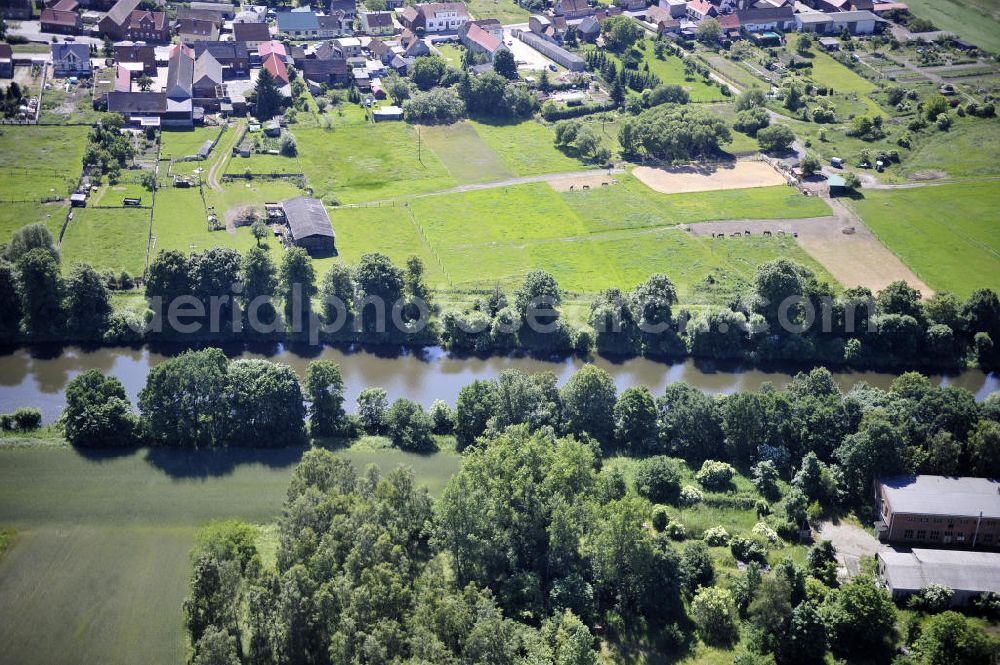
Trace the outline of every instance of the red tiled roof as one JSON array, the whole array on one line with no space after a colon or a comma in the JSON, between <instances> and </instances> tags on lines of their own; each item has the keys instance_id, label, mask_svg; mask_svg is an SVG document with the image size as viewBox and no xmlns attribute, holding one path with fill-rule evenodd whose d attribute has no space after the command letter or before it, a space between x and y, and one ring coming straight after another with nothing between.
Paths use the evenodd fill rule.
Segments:
<instances>
[{"instance_id":1,"label":"red tiled roof","mask_svg":"<svg viewBox=\"0 0 1000 665\"><path fill-rule=\"evenodd\" d=\"M718 21L722 29L727 30L739 30L741 26L740 18L735 14L728 14L730 15L719 16Z\"/></svg>"},{"instance_id":2,"label":"red tiled roof","mask_svg":"<svg viewBox=\"0 0 1000 665\"><path fill-rule=\"evenodd\" d=\"M115 91L120 92L129 92L131 87L131 73L127 68L120 64L119 63L116 67Z\"/></svg>"},{"instance_id":3,"label":"red tiled roof","mask_svg":"<svg viewBox=\"0 0 1000 665\"><path fill-rule=\"evenodd\" d=\"M40 18L41 24L47 24L65 26L76 26L80 19L79 15L72 11L67 11L48 8L50 9L43 9Z\"/></svg>"},{"instance_id":4,"label":"red tiled roof","mask_svg":"<svg viewBox=\"0 0 1000 665\"><path fill-rule=\"evenodd\" d=\"M500 40L490 34L478 25L473 24L467 31L467 39L477 44L490 53L494 52L499 48L501 44Z\"/></svg>"},{"instance_id":5,"label":"red tiled roof","mask_svg":"<svg viewBox=\"0 0 1000 665\"><path fill-rule=\"evenodd\" d=\"M134 10L130 14L126 23L126 27L134 29L141 29L141 22L145 20L151 20L156 30L162 30L166 28L167 24L166 14L162 12L158 12L139 10Z\"/></svg>"},{"instance_id":6,"label":"red tiled roof","mask_svg":"<svg viewBox=\"0 0 1000 665\"><path fill-rule=\"evenodd\" d=\"M77 9L80 3L76 0L60 0L50 7L55 10L64 11L73 11Z\"/></svg>"},{"instance_id":7,"label":"red tiled roof","mask_svg":"<svg viewBox=\"0 0 1000 665\"><path fill-rule=\"evenodd\" d=\"M687 3L687 7L703 15L708 15L715 10L714 6L705 0L694 0Z\"/></svg>"},{"instance_id":8,"label":"red tiled roof","mask_svg":"<svg viewBox=\"0 0 1000 665\"><path fill-rule=\"evenodd\" d=\"M269 71L275 79L283 85L287 84L289 80L287 69L284 62L273 52L263 61L263 67Z\"/></svg>"},{"instance_id":9,"label":"red tiled roof","mask_svg":"<svg viewBox=\"0 0 1000 665\"><path fill-rule=\"evenodd\" d=\"M258 44L257 50L259 55L264 58L271 54L276 54L280 57L287 57L287 51L284 45L280 42L272 40Z\"/></svg>"}]
</instances>

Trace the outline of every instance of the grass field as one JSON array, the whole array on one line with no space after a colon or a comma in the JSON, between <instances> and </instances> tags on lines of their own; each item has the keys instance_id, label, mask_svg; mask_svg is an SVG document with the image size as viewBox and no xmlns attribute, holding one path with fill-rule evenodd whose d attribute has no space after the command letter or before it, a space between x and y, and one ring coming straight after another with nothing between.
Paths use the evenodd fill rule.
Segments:
<instances>
[{"instance_id":1,"label":"grass field","mask_svg":"<svg viewBox=\"0 0 1000 665\"><path fill-rule=\"evenodd\" d=\"M970 41L983 48L995 53L1000 51L1000 7L995 0L914 0L907 3L911 11L917 16L929 19L940 29L952 32L965 39Z\"/></svg>"},{"instance_id":2,"label":"grass field","mask_svg":"<svg viewBox=\"0 0 1000 665\"><path fill-rule=\"evenodd\" d=\"M903 260L922 279L936 291L951 291L962 297L968 296L974 289L1000 284L1000 228L996 223L996 212L1000 207L1000 191L995 182L957 184L898 190L866 191L863 199L852 203L865 222L886 246Z\"/></svg>"},{"instance_id":3,"label":"grass field","mask_svg":"<svg viewBox=\"0 0 1000 665\"><path fill-rule=\"evenodd\" d=\"M923 131L930 132L930 138L914 150L904 164L902 170L903 174L907 175L930 170L944 170L949 177L973 177L999 174L1000 170L996 155L1000 154L1000 122L996 119L967 118L957 118L955 124L946 132L942 132L933 127Z\"/></svg>"},{"instance_id":4,"label":"grass field","mask_svg":"<svg viewBox=\"0 0 1000 665\"><path fill-rule=\"evenodd\" d=\"M205 141L213 140L220 134L220 127L205 126L189 130L177 129L164 129L161 133L161 158L168 159L180 159L188 156L197 155Z\"/></svg>"},{"instance_id":5,"label":"grass field","mask_svg":"<svg viewBox=\"0 0 1000 665\"><path fill-rule=\"evenodd\" d=\"M190 452L156 450L88 459L67 448L50 446L0 450L0 523L18 530L15 543L0 560L0 639L4 644L3 662L54 665L81 663L175 665L185 659L185 638L181 608L190 571L189 552L199 526L211 520L234 517L257 523L270 523L279 516L290 476L302 450ZM438 495L449 477L458 470L459 458L453 453L419 456L398 451L361 448L338 451L360 470L373 462L386 471L400 464L412 465L420 483Z\"/></svg>"},{"instance_id":6,"label":"grass field","mask_svg":"<svg viewBox=\"0 0 1000 665\"><path fill-rule=\"evenodd\" d=\"M679 85L688 91L692 102L720 101L726 99L719 87L710 82L705 82L701 76L697 75L693 76L691 80L687 80L685 75L684 64L680 57L672 54L665 54L663 60L655 57L654 40L646 38L637 44L643 54L643 60L640 69L645 65L649 65L649 71L659 77L662 83Z\"/></svg>"},{"instance_id":7,"label":"grass field","mask_svg":"<svg viewBox=\"0 0 1000 665\"><path fill-rule=\"evenodd\" d=\"M104 209L85 208L74 210L73 218L68 225L61 246L63 271L69 271L73 263L78 261L90 263L97 270L112 269L116 274L125 269L132 275L140 275L144 272L150 224L150 211L143 209Z\"/></svg>"},{"instance_id":8,"label":"grass field","mask_svg":"<svg viewBox=\"0 0 1000 665\"><path fill-rule=\"evenodd\" d=\"M503 24L524 23L528 22L529 12L511 0L469 0L467 3L470 13L477 19L497 18Z\"/></svg>"},{"instance_id":9,"label":"grass field","mask_svg":"<svg viewBox=\"0 0 1000 665\"><path fill-rule=\"evenodd\" d=\"M508 170L517 176L525 176L581 170L587 167L580 161L566 155L555 148L553 131L548 127L536 121L531 120L515 124L497 124L475 121L471 123L482 140L499 155L502 162Z\"/></svg>"},{"instance_id":10,"label":"grass field","mask_svg":"<svg viewBox=\"0 0 1000 665\"><path fill-rule=\"evenodd\" d=\"M383 251L398 261L416 252L428 267L428 282L437 287L484 288L494 284L515 285L533 268L549 269L566 290L591 293L610 287L630 288L655 272L667 272L685 295L695 293L708 276L724 290L745 282L761 262L786 254L814 268L824 279L830 277L789 238L749 238L720 244L670 227L679 223L752 216L779 217L805 217L829 214L829 209L817 199L804 198L785 186L687 195L660 195L628 176L618 185L587 192L557 193L544 182L411 199L406 206L335 209L331 214L343 260L351 264L367 251Z\"/></svg>"},{"instance_id":11,"label":"grass field","mask_svg":"<svg viewBox=\"0 0 1000 665\"><path fill-rule=\"evenodd\" d=\"M497 153L485 143L471 123L465 121L446 126L442 125L420 127L422 142L435 153L457 184L464 184L494 181L512 177L512 173L506 168Z\"/></svg>"},{"instance_id":12,"label":"grass field","mask_svg":"<svg viewBox=\"0 0 1000 665\"><path fill-rule=\"evenodd\" d=\"M376 125L362 124L345 124L332 130L296 128L295 133L299 150L299 160L316 196L329 203L334 199L346 203L385 199L448 188L456 183L445 167L432 151L424 150L418 160L416 130L407 123L381 123Z\"/></svg>"},{"instance_id":13,"label":"grass field","mask_svg":"<svg viewBox=\"0 0 1000 665\"><path fill-rule=\"evenodd\" d=\"M263 154L252 154L248 157L235 156L228 162L226 173L242 174L248 171L254 174L292 174L301 173L302 169L297 158L279 155Z\"/></svg>"}]
</instances>

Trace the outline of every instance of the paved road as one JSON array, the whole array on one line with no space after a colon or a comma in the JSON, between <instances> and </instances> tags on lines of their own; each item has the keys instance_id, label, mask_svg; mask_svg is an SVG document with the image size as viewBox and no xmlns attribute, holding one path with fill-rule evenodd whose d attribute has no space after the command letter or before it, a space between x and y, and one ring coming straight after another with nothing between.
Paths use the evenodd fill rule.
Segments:
<instances>
[{"instance_id":1,"label":"paved road","mask_svg":"<svg viewBox=\"0 0 1000 665\"><path fill-rule=\"evenodd\" d=\"M8 27L8 35L21 36L33 42L51 43L53 38L57 38L61 42L66 41L66 36L41 32L40 21L25 21L13 22L8 23L17 25L17 27ZM103 46L103 39L81 35L73 35L72 38L76 43L93 44L99 46Z\"/></svg>"}]
</instances>

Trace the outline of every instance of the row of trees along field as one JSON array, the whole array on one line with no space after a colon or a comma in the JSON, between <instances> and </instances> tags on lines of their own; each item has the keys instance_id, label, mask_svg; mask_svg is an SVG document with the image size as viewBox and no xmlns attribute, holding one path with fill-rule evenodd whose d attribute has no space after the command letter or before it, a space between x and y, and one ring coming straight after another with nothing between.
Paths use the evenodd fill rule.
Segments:
<instances>
[{"instance_id":1,"label":"row of trees along field","mask_svg":"<svg viewBox=\"0 0 1000 665\"><path fill-rule=\"evenodd\" d=\"M166 325L160 330L150 329L151 310L144 317L130 310L113 311L109 286L131 285L131 277L100 274L85 264L76 264L64 278L50 233L41 225L29 225L15 234L0 258L0 299L4 314L0 326L2 341L89 340L116 343L189 338L227 340L263 337L307 336L312 315L324 323L343 322L339 329L321 334L320 341L440 344L459 351L504 352L515 349L584 354L594 350L611 355L681 356L851 364L857 366L963 366L973 361L988 370L1000 362L1000 301L994 291L981 288L964 301L946 292L922 301L919 292L903 282L894 282L877 294L859 286L837 294L805 267L783 258L760 265L751 284L725 307L709 307L693 313L678 305L676 288L668 276L657 274L628 292L610 288L592 299L588 328L569 325L560 314L563 293L553 275L541 270L530 271L511 299L499 286L464 308L440 313L425 279L423 262L413 255L402 268L380 253L365 254L354 268L336 263L318 280L308 254L296 247L284 252L278 265L266 248L253 247L244 255L224 247L186 255L176 250L161 251L149 266L145 287L147 300L165 314L171 301L193 297L204 305L199 333L182 333ZM389 313L394 303L402 302L401 319L407 325L420 318L419 301L425 304L431 323L418 331L392 325ZM362 311L355 304L374 297L385 303L384 331L371 305ZM246 306L261 297L266 303L253 312L265 329L248 325ZM313 312L316 297L337 303ZM224 298L220 309L211 305L212 297ZM208 329L214 313L219 328ZM233 316L235 304L241 305L241 315ZM294 321L308 322L295 331ZM530 313L537 326L526 325Z\"/></svg>"},{"instance_id":2,"label":"row of trees along field","mask_svg":"<svg viewBox=\"0 0 1000 665\"><path fill-rule=\"evenodd\" d=\"M230 521L205 528L193 553L193 569L184 611L196 665L273 664L420 664L597 665L599 648L626 661L643 652L648 663L681 657L698 643L731 647L739 665L819 663L829 654L853 662L889 663L899 644L907 645L909 654L893 659L894 665L989 664L999 644L979 624L946 608L950 589L930 588L917 597L905 623L888 595L867 573L838 584L834 549L827 540L812 546L803 564L786 557L767 571L761 554L780 540L763 521L749 535L729 535L721 528L709 529L686 542L682 525L668 521L663 505L654 507L646 496L650 487L668 484L672 465L640 466L629 484L617 466L603 467L595 444L521 424L479 441L463 455L462 467L436 503L417 487L411 470L400 468L382 477L374 466L359 475L348 462L321 448L307 452L294 472L279 527L275 565L263 564L255 527ZM719 576L710 548L728 545L733 557L746 564L745 574ZM979 598L980 612L997 614L1000 597ZM802 470L792 482L796 492L810 484ZM718 471L697 475L705 486L718 480Z\"/></svg>"}]
</instances>

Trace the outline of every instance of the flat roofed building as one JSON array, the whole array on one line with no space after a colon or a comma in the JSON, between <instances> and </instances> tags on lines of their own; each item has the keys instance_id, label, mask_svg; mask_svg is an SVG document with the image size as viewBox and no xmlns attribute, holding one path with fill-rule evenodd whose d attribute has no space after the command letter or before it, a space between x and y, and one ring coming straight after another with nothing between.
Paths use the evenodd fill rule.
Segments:
<instances>
[{"instance_id":1,"label":"flat roofed building","mask_svg":"<svg viewBox=\"0 0 1000 665\"><path fill-rule=\"evenodd\" d=\"M955 592L951 601L953 605L967 605L969 601L983 593L1000 593L1000 554L991 552L977 552L915 548L907 551L888 550L877 553L877 564L878 576L894 599L899 600L911 595L932 584L945 585Z\"/></svg>"},{"instance_id":2,"label":"flat roofed building","mask_svg":"<svg viewBox=\"0 0 1000 665\"><path fill-rule=\"evenodd\" d=\"M1000 481L982 478L913 475L881 478L876 482L875 495L879 517L876 523L876 530L880 540L891 542L948 546L995 548L1000 541Z\"/></svg>"},{"instance_id":3,"label":"flat roofed building","mask_svg":"<svg viewBox=\"0 0 1000 665\"><path fill-rule=\"evenodd\" d=\"M297 197L281 202L287 222L290 236L294 244L306 250L309 254L314 255L332 254L335 250L335 237L333 227L325 207L320 199L305 197Z\"/></svg>"}]
</instances>

